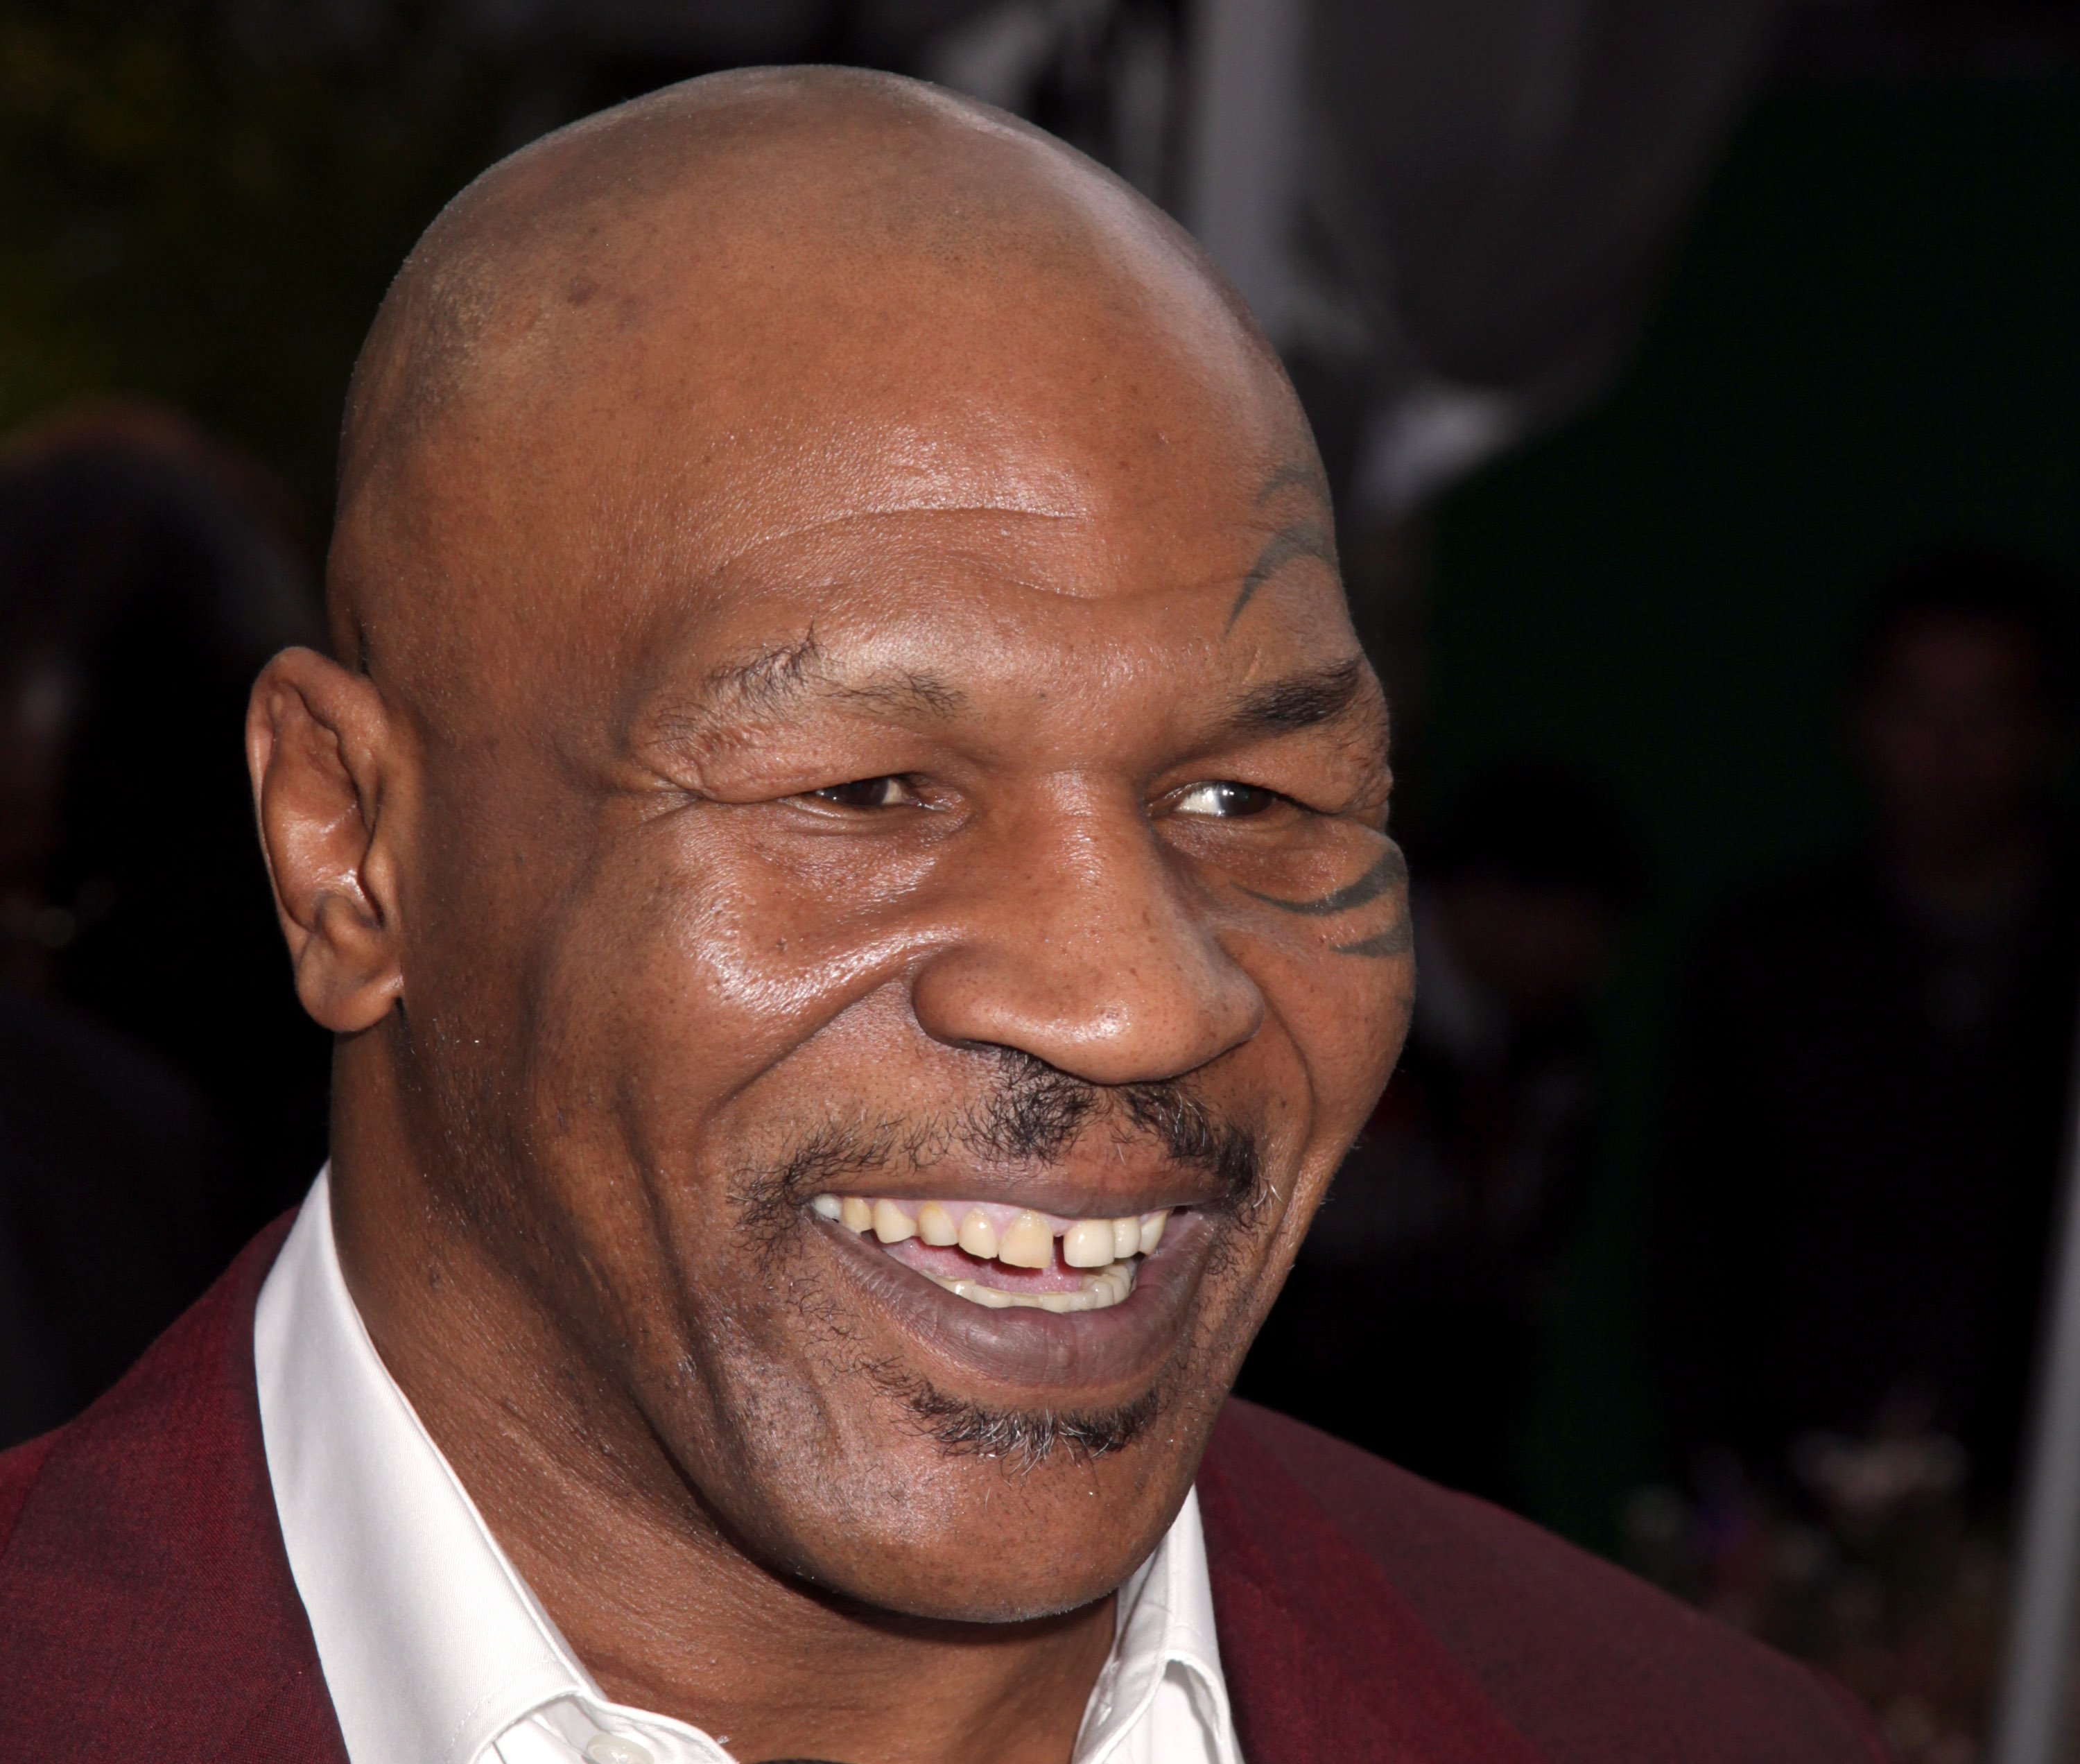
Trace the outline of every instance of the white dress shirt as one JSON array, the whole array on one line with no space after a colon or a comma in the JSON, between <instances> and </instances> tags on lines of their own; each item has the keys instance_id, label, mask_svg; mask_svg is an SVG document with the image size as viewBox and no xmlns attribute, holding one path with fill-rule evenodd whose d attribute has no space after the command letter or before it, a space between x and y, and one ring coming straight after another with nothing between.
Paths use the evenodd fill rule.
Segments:
<instances>
[{"instance_id":1,"label":"white dress shirt","mask_svg":"<svg viewBox=\"0 0 2080 1764\"><path fill-rule=\"evenodd\" d=\"M711 1737L674 1719L616 1704L604 1695L505 1555L375 1351L345 1285L336 1256L326 1174L321 1171L260 1294L254 1337L259 1404L269 1472L288 1556L351 1764L732 1764L726 1735ZM1240 1764L1218 1652L1203 1535L1194 1493L1151 1557L1119 1590L1115 1643L1085 1710L1071 1764Z\"/></svg>"}]
</instances>

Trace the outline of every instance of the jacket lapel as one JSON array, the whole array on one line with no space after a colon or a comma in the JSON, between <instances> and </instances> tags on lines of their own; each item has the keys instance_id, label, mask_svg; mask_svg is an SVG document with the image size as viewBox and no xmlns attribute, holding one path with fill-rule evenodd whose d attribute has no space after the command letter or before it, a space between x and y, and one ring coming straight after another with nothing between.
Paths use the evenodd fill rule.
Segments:
<instances>
[{"instance_id":1,"label":"jacket lapel","mask_svg":"<svg viewBox=\"0 0 2080 1764\"><path fill-rule=\"evenodd\" d=\"M1475 1680L1424 1624L1374 1563L1231 1417L1218 1424L1198 1480L1223 1670L1247 1764L1540 1764L1542 1754L1508 1722Z\"/></svg>"},{"instance_id":2,"label":"jacket lapel","mask_svg":"<svg viewBox=\"0 0 2080 1764\"><path fill-rule=\"evenodd\" d=\"M267 1760L272 1764L346 1764L306 1618L287 1564L267 1476L253 1372L252 1326L258 1290L287 1227L285 1220L256 1240L214 1287L108 1395L48 1442L0 1562L0 1654L13 1684L36 1686L34 1696L0 1698L0 1758L66 1757L86 1764ZM120 1678L107 1670L115 1658L127 1662Z\"/></svg>"}]
</instances>

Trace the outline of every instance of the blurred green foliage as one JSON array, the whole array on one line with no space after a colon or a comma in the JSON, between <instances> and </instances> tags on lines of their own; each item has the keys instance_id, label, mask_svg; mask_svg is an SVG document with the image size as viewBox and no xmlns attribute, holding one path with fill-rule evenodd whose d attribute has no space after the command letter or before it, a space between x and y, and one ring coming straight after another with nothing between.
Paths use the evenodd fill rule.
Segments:
<instances>
[{"instance_id":1,"label":"blurred green foliage","mask_svg":"<svg viewBox=\"0 0 2080 1764\"><path fill-rule=\"evenodd\" d=\"M450 53L423 32L403 32L350 57L271 52L235 36L215 7L119 6L94 0L0 0L0 431L82 395L112 393L164 399L281 473L310 518L312 544L322 541L342 397L356 348L396 265L446 198L495 155L509 74L496 65Z\"/></svg>"}]
</instances>

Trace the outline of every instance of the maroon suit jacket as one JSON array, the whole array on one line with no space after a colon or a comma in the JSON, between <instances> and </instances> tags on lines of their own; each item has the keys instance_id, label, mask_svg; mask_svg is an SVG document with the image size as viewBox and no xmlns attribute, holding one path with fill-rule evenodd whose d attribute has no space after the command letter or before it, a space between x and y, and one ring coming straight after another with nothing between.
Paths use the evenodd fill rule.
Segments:
<instances>
[{"instance_id":1,"label":"maroon suit jacket","mask_svg":"<svg viewBox=\"0 0 2080 1764\"><path fill-rule=\"evenodd\" d=\"M1604 1564L1481 1502L1445 1492L1267 1410L1229 1404L1198 1478L1223 1666L1248 1764L1823 1764L1883 1758L1868 1723L1843 1692ZM251 1339L256 1295L286 1228L267 1231L115 1389L70 1426L0 1456L0 1758L107 1764L265 1760L272 1764L345 1764L344 1751L276 1521L260 1434Z\"/></svg>"}]
</instances>

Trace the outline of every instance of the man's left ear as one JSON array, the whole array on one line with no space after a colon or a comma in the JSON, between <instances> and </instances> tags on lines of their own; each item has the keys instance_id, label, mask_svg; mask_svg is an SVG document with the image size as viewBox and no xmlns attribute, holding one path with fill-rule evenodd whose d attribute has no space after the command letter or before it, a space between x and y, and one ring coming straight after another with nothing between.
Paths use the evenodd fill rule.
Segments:
<instances>
[{"instance_id":1,"label":"man's left ear","mask_svg":"<svg viewBox=\"0 0 2080 1764\"><path fill-rule=\"evenodd\" d=\"M385 830L384 791L398 765L393 724L374 682L308 649L293 647L273 657L254 685L249 707L246 743L263 851L301 1002L312 1018L336 1033L354 1033L381 1021L401 995L403 985L394 830Z\"/></svg>"}]
</instances>

